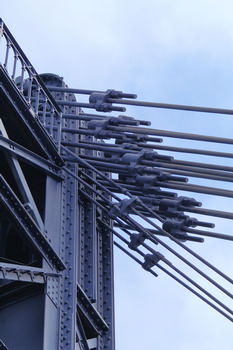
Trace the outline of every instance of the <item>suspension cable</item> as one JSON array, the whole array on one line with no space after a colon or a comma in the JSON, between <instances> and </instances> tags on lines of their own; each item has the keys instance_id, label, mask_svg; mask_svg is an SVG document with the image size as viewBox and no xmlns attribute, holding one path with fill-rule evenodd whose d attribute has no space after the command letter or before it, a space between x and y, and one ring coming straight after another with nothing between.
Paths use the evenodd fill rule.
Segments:
<instances>
[{"instance_id":1,"label":"suspension cable","mask_svg":"<svg viewBox=\"0 0 233 350\"><path fill-rule=\"evenodd\" d=\"M208 262L182 243L180 242L170 234L161 228L153 222L137 211L131 207L131 210L137 215L142 218L150 224L156 228L170 238L176 243L183 248L188 252L210 268L218 274L223 278L227 280L228 282L233 283L233 282L228 276L223 273L218 269ZM194 269L195 271L199 273L204 277L227 295L233 299L233 295L216 282L211 278L205 274L199 269L178 253L158 238L154 238L149 232L149 239L156 244L160 243L162 245L171 252L184 262ZM123 219L134 225L137 229L139 228L148 236L148 231L146 230L128 215L123 214L128 219ZM88 167L110 182L113 180L107 178L106 176L90 165L85 161L87 163ZM145 208L155 215L156 218L161 220L161 218L143 203L142 204ZM82 164L83 160L82 159L72 152L72 151L65 149L69 153L78 158L80 158ZM128 192L123 189L122 188L123 192ZM131 194L128 195L132 198ZM117 222L119 220L116 218Z\"/></svg>"}]
</instances>

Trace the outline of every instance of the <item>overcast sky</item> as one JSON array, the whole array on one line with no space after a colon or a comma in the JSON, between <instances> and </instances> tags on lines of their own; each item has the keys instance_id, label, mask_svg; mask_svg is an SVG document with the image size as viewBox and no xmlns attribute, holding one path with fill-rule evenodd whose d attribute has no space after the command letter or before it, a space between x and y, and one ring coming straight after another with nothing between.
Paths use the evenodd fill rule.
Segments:
<instances>
[{"instance_id":1,"label":"overcast sky","mask_svg":"<svg viewBox=\"0 0 233 350\"><path fill-rule=\"evenodd\" d=\"M5 22L38 73L55 73L62 76L70 87L104 90L110 88L136 93L140 100L229 108L233 108L233 1L219 0L107 0L92 1L70 0L63 1L59 0L6 0L0 4L0 15ZM116 340L117 350L159 349L164 350L212 350L216 349L233 350L232 324L214 311L160 271L159 278L155 278L142 269L121 252L116 252L115 266L116 272ZM152 121L152 127L222 136L232 137L233 123L230 116L207 116L203 114L158 110L127 108L127 115ZM201 246L195 243L189 246L197 250L205 257L232 276L233 264L232 243L208 239ZM214 198L206 199L201 196L205 203L214 206L217 200L220 209L231 210L232 202ZM233 229L228 223L219 221L216 231L233 234Z\"/></svg>"}]
</instances>

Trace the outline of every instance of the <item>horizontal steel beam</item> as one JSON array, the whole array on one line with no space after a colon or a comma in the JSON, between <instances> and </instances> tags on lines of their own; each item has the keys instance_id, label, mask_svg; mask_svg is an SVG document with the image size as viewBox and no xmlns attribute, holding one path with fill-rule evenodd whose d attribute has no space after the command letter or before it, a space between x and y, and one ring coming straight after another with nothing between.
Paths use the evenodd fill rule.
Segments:
<instances>
[{"instance_id":1,"label":"horizontal steel beam","mask_svg":"<svg viewBox=\"0 0 233 350\"><path fill-rule=\"evenodd\" d=\"M43 284L46 283L47 277L59 277L59 274L55 273L52 273L44 269L28 266L27 266L5 263L0 262L0 279L7 280L15 281L28 282L39 283Z\"/></svg>"}]
</instances>

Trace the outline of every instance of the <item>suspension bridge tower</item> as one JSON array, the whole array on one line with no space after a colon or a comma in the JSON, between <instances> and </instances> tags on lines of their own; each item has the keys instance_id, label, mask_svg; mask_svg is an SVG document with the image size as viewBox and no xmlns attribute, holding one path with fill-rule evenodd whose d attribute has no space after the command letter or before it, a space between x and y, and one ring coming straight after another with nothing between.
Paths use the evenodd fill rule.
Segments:
<instances>
[{"instance_id":1,"label":"suspension bridge tower","mask_svg":"<svg viewBox=\"0 0 233 350\"><path fill-rule=\"evenodd\" d=\"M190 149L161 144L163 137L229 144L232 140L215 137L151 129L149 122L122 115L115 116L116 112L125 112L123 105L134 104L152 107L184 109L185 107L135 101L135 95L113 90L98 91L69 88L60 76L53 74L38 74L2 20L0 20L0 33L0 350L115 350L113 246L119 248L147 271L156 276L159 268L227 318L232 321L232 310L180 270L160 252L160 246L206 279L223 293L230 295L228 291L175 250L174 243L231 283L231 279L193 251L186 242L204 242L203 236L232 240L232 236L213 232L213 223L199 217L233 219L233 213L202 207L198 199L182 194L191 192L195 196L199 193L216 196L233 197L232 191L220 188L187 183L188 178L230 181L233 169L215 164L179 160L172 155L182 153L195 153L210 157L231 157L225 153L203 149ZM89 103L81 103L77 95L89 94ZM213 109L205 112L222 113Z\"/></svg>"}]
</instances>

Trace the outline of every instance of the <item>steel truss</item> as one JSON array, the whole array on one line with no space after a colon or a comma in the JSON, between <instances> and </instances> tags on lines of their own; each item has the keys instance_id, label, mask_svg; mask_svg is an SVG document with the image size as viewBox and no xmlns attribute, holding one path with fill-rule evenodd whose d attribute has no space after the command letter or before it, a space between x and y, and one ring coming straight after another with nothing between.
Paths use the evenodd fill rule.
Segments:
<instances>
[{"instance_id":1,"label":"steel truss","mask_svg":"<svg viewBox=\"0 0 233 350\"><path fill-rule=\"evenodd\" d=\"M0 296L0 349L19 350L76 350L80 349L113 350L115 346L114 309L113 248L114 244L155 277L159 268L232 322L233 311L224 302L191 278L170 261L170 256L181 261L187 267L205 278L207 282L232 299L233 295L214 278L190 261L187 255L191 256L226 281L233 283L232 279L192 250L185 242L204 242L203 236L232 240L232 235L212 232L213 223L200 219L200 216L233 219L233 213L201 207L201 203L193 198L180 195L181 191L233 198L233 192L226 189L204 185L187 183L188 178L232 182L233 168L209 163L200 163L175 159L170 153L195 153L208 156L232 158L231 153L159 145L164 137L233 144L233 140L201 135L179 133L148 128L151 123L125 116L109 116L102 112L122 111L126 108L113 104L130 104L201 111L201 107L176 106L134 101L137 96L113 90L103 92L90 90L70 89L59 76L51 74L38 75L2 20L0 24L0 48L2 53L0 64ZM89 94L89 103L78 102L75 94ZM233 113L208 108L207 113ZM87 113L81 108L94 109L99 113ZM161 247L168 252L169 258L159 252ZM169 151L168 155L158 154L155 150ZM188 213L194 213L198 217L190 217ZM182 255L175 247L184 250ZM19 321L23 312L24 322Z\"/></svg>"}]
</instances>

